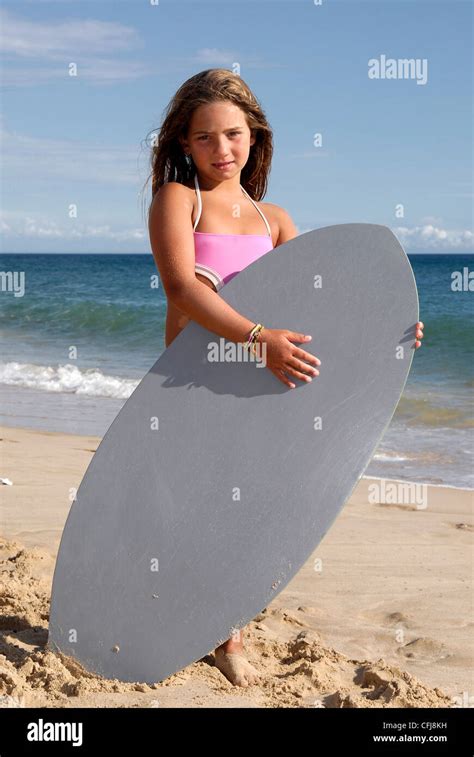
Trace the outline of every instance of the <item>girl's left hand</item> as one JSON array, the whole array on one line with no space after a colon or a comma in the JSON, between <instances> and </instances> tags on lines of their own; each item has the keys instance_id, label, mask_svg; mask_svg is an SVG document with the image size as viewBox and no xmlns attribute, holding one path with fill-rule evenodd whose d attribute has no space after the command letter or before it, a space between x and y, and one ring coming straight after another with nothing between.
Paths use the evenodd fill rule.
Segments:
<instances>
[{"instance_id":1,"label":"girl's left hand","mask_svg":"<svg viewBox=\"0 0 474 757\"><path fill-rule=\"evenodd\" d=\"M423 332L424 324L421 322L417 322L416 327L416 334L415 349L419 348L421 345L421 341L417 341L421 339L422 339L424 335Z\"/></svg>"}]
</instances>

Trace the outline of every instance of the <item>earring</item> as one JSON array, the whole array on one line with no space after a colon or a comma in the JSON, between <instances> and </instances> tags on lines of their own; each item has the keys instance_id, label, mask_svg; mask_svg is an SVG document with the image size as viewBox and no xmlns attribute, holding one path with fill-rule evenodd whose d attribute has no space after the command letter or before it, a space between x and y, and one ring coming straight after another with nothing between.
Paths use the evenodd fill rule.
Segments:
<instances>
[{"instance_id":1,"label":"earring","mask_svg":"<svg viewBox=\"0 0 474 757\"><path fill-rule=\"evenodd\" d=\"M192 165L192 157L190 153L185 153L185 158L187 162L188 167L190 168Z\"/></svg>"}]
</instances>

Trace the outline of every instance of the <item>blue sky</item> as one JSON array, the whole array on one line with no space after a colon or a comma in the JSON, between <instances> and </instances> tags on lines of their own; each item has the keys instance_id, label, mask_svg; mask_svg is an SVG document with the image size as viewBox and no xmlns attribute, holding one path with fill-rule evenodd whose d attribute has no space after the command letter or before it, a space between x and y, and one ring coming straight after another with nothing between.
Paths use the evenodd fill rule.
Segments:
<instances>
[{"instance_id":1,"label":"blue sky","mask_svg":"<svg viewBox=\"0 0 474 757\"><path fill-rule=\"evenodd\" d=\"M263 199L286 208L300 232L336 223L357 222L383 223L393 229L408 252L472 252L472 3L425 0L374 0L367 2L324 0L317 6L310 0L185 2L180 0L94 0L88 1L2 0L2 194L0 222L3 252L148 252L150 248L140 192L149 173L149 155L144 140L158 126L165 107L182 82L199 71L215 67L231 68L235 62L262 105L273 130L275 150L267 195ZM418 84L416 78L382 78L368 78L369 59L413 59L426 66L426 83ZM67 75L70 62L78 65L78 77ZM313 146L313 134L322 133L322 147ZM77 204L78 218L69 218L69 205ZM147 207L152 186L148 183L144 199Z\"/></svg>"}]
</instances>

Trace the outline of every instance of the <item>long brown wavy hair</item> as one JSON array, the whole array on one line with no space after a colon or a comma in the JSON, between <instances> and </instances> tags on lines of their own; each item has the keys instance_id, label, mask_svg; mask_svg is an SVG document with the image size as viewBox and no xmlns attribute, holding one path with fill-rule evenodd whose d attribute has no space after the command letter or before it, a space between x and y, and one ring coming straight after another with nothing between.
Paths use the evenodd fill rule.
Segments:
<instances>
[{"instance_id":1,"label":"long brown wavy hair","mask_svg":"<svg viewBox=\"0 0 474 757\"><path fill-rule=\"evenodd\" d=\"M273 151L273 135L263 110L250 88L240 76L227 69L217 68L205 70L193 76L184 82L166 107L162 124L159 130L154 130L151 152L151 172L144 186L152 179L152 196L148 211L148 219L154 195L162 185L170 181L186 183L195 177L196 170L193 160L189 166L178 137L186 137L194 110L203 104L227 101L239 107L244 112L248 125L255 137L255 143L251 146L248 160L241 172L241 184L254 200L258 201L265 196Z\"/></svg>"}]
</instances>

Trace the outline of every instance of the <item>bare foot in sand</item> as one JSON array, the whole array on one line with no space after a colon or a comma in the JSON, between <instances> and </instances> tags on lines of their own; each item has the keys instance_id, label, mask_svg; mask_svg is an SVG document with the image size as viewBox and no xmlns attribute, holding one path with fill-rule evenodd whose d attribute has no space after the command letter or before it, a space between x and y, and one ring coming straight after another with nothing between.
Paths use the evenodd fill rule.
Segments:
<instances>
[{"instance_id":1,"label":"bare foot in sand","mask_svg":"<svg viewBox=\"0 0 474 757\"><path fill-rule=\"evenodd\" d=\"M255 667L250 664L243 654L243 643L241 631L238 635L216 648L215 653L215 665L232 684L237 686L246 687L257 682L259 674Z\"/></svg>"}]
</instances>

